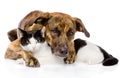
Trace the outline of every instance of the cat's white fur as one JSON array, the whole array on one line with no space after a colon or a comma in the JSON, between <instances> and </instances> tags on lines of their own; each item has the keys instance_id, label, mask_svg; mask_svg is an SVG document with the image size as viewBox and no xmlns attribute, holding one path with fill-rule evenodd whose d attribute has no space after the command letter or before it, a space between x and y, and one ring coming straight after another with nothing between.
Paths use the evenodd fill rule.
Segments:
<instances>
[{"instance_id":1,"label":"cat's white fur","mask_svg":"<svg viewBox=\"0 0 120 78\"><path fill-rule=\"evenodd\" d=\"M38 43L36 39L33 37L29 39L29 41L30 43L24 46L23 46L20 44L23 49L27 51L35 52L40 51L39 49L41 48L42 44L43 43ZM44 26L41 30L42 37L46 37L44 36L45 28ZM22 37L23 35L19 29L18 30L16 30L20 32L19 37Z\"/></svg>"},{"instance_id":2,"label":"cat's white fur","mask_svg":"<svg viewBox=\"0 0 120 78\"><path fill-rule=\"evenodd\" d=\"M35 52L39 51L40 47L41 49L42 43L38 43L36 39L33 37L29 39L29 42L31 42L27 45L23 46L21 45L22 48L27 51Z\"/></svg>"},{"instance_id":3,"label":"cat's white fur","mask_svg":"<svg viewBox=\"0 0 120 78\"><path fill-rule=\"evenodd\" d=\"M77 56L76 62L83 62L89 64L96 64L101 63L104 59L103 53L100 51L99 47L94 44L87 41L85 42L88 44L79 49Z\"/></svg>"},{"instance_id":4,"label":"cat's white fur","mask_svg":"<svg viewBox=\"0 0 120 78\"><path fill-rule=\"evenodd\" d=\"M39 52L37 52L35 53L35 57L38 58L41 64L63 64L64 63L63 59L65 58L57 56L53 54L52 53L51 49L48 45L46 41L45 44L44 42L40 48L39 47Z\"/></svg>"}]
</instances>

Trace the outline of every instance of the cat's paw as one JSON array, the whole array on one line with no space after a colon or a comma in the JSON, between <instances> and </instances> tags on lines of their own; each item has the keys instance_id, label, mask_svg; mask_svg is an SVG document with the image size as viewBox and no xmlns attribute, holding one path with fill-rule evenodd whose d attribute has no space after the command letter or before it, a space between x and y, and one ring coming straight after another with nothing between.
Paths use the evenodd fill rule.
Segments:
<instances>
[{"instance_id":1,"label":"cat's paw","mask_svg":"<svg viewBox=\"0 0 120 78\"><path fill-rule=\"evenodd\" d=\"M30 57L25 63L26 63L26 66L31 67L40 67L39 61L34 57Z\"/></svg>"}]
</instances>

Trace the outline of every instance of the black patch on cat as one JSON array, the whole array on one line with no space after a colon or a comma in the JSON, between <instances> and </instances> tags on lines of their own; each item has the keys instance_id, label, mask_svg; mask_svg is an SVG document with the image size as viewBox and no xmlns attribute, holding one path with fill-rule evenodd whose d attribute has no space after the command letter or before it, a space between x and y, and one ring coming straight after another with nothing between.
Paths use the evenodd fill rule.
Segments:
<instances>
[{"instance_id":1,"label":"black patch on cat","mask_svg":"<svg viewBox=\"0 0 120 78\"><path fill-rule=\"evenodd\" d=\"M22 33L22 37L20 43L21 41L21 45L25 46L26 45L30 44L30 43L29 39L33 37L37 40L38 43L44 42L45 40L45 38L43 36L44 33L41 32L41 30L38 30L26 31L20 29L21 33Z\"/></svg>"},{"instance_id":2,"label":"black patch on cat","mask_svg":"<svg viewBox=\"0 0 120 78\"><path fill-rule=\"evenodd\" d=\"M25 46L29 44L30 44L29 39L26 37L22 37L20 42L21 44L21 45Z\"/></svg>"},{"instance_id":3,"label":"black patch on cat","mask_svg":"<svg viewBox=\"0 0 120 78\"><path fill-rule=\"evenodd\" d=\"M74 45L76 53L77 55L78 50L84 46L88 44L83 40L81 39L77 39L75 40L74 41Z\"/></svg>"},{"instance_id":4,"label":"black patch on cat","mask_svg":"<svg viewBox=\"0 0 120 78\"><path fill-rule=\"evenodd\" d=\"M107 59L103 61L103 65L106 66L116 65L118 63L118 59L114 57L112 58L107 58Z\"/></svg>"},{"instance_id":5,"label":"black patch on cat","mask_svg":"<svg viewBox=\"0 0 120 78\"><path fill-rule=\"evenodd\" d=\"M26 45L30 44L29 40L32 36L32 32L30 31L25 31L21 29L19 29L22 35L21 42L20 40L21 45L25 46Z\"/></svg>"},{"instance_id":6,"label":"black patch on cat","mask_svg":"<svg viewBox=\"0 0 120 78\"><path fill-rule=\"evenodd\" d=\"M98 46L100 50L103 54L104 56L103 65L105 66L109 66L114 65L118 63L118 59L109 54L102 48Z\"/></svg>"},{"instance_id":7,"label":"black patch on cat","mask_svg":"<svg viewBox=\"0 0 120 78\"><path fill-rule=\"evenodd\" d=\"M110 56L104 49L99 46L98 46L100 50L103 54L104 56L104 60L108 58L110 58Z\"/></svg>"},{"instance_id":8,"label":"black patch on cat","mask_svg":"<svg viewBox=\"0 0 120 78\"><path fill-rule=\"evenodd\" d=\"M45 40L45 38L43 36L44 33L41 32L41 30L40 30L36 31L36 33L34 34L34 38L39 42L44 42Z\"/></svg>"}]
</instances>

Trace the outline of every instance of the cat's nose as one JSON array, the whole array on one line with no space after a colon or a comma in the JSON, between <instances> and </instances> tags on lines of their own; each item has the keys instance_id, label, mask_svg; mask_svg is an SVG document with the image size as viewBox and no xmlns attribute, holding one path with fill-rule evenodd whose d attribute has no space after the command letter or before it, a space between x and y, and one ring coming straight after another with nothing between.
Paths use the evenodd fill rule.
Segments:
<instances>
[{"instance_id":1,"label":"cat's nose","mask_svg":"<svg viewBox=\"0 0 120 78\"><path fill-rule=\"evenodd\" d=\"M33 49L34 51L36 47L32 47Z\"/></svg>"}]
</instances>

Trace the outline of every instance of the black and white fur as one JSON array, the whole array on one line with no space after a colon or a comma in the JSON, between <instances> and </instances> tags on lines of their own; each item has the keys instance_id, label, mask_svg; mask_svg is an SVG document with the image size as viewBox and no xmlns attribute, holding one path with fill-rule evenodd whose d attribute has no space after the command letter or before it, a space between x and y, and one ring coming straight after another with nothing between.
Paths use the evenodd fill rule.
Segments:
<instances>
[{"instance_id":1,"label":"black and white fur","mask_svg":"<svg viewBox=\"0 0 120 78\"><path fill-rule=\"evenodd\" d=\"M94 44L84 40L80 39L75 39L77 40L74 40L75 49L77 54L77 58L76 61L80 62L78 61L84 62L90 64L96 64L101 63L105 66L109 66L114 65L118 63L118 59L109 54L102 48Z\"/></svg>"},{"instance_id":2,"label":"black and white fur","mask_svg":"<svg viewBox=\"0 0 120 78\"><path fill-rule=\"evenodd\" d=\"M34 53L35 52L39 51L42 45L45 41L45 37L44 34L45 28L44 27L40 30L35 30L29 31L25 31L21 29L18 29L18 30L20 33L21 40L20 41L20 46L26 51L30 51Z\"/></svg>"}]
</instances>

